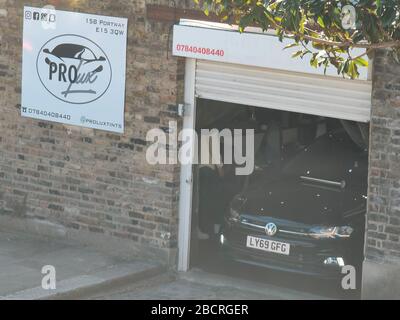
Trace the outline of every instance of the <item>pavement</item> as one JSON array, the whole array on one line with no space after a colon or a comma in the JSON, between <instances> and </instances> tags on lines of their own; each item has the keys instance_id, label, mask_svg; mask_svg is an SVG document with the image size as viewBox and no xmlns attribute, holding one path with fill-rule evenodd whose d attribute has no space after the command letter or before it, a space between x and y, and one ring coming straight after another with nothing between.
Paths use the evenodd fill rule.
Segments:
<instances>
[{"instance_id":1,"label":"pavement","mask_svg":"<svg viewBox=\"0 0 400 320\"><path fill-rule=\"evenodd\" d=\"M234 273L208 272L196 267L187 273L179 273L169 270L164 266L152 262L135 260L126 260L100 252L90 247L79 244L30 235L26 233L16 233L0 231L0 300L74 299L139 300L187 300L243 300L252 299L256 300L307 299L324 299L324 297L301 290L278 286L272 282L256 281L238 276ZM42 288L42 268L48 265L54 266L56 273L56 290L47 290Z\"/></svg>"},{"instance_id":2,"label":"pavement","mask_svg":"<svg viewBox=\"0 0 400 320\"><path fill-rule=\"evenodd\" d=\"M131 261L108 255L83 245L38 237L23 233L2 232L0 234L0 300L67 299L78 299L91 293L105 290L148 278L165 272L166 268L155 263L135 260ZM42 268L47 265L54 266L56 271L56 290L46 290L42 288Z\"/></svg>"},{"instance_id":3,"label":"pavement","mask_svg":"<svg viewBox=\"0 0 400 320\"><path fill-rule=\"evenodd\" d=\"M306 293L265 284L258 284L252 281L248 281L217 274L212 274L198 269L194 269L188 272L176 274L172 272L166 273L125 286L87 296L86 299L99 300L295 300L299 299L306 300L316 300L327 299L321 296Z\"/></svg>"}]
</instances>

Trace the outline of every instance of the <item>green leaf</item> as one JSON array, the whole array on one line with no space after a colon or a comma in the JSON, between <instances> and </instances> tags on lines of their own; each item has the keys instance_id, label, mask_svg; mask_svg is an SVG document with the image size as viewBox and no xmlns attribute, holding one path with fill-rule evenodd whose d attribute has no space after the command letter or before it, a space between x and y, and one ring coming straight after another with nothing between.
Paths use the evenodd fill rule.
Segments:
<instances>
[{"instance_id":1,"label":"green leaf","mask_svg":"<svg viewBox=\"0 0 400 320\"><path fill-rule=\"evenodd\" d=\"M283 48L284 50L287 49L292 48L298 46L299 46L299 44L295 42L296 43L294 43L287 45Z\"/></svg>"},{"instance_id":2,"label":"green leaf","mask_svg":"<svg viewBox=\"0 0 400 320\"><path fill-rule=\"evenodd\" d=\"M300 57L302 58L306 55L311 53L308 49L307 51L303 51L303 52Z\"/></svg>"},{"instance_id":3,"label":"green leaf","mask_svg":"<svg viewBox=\"0 0 400 320\"><path fill-rule=\"evenodd\" d=\"M359 75L358 68L355 62L353 61L349 61L348 65L348 69L347 74L351 77L349 78L354 79L357 78Z\"/></svg>"},{"instance_id":4,"label":"green leaf","mask_svg":"<svg viewBox=\"0 0 400 320\"><path fill-rule=\"evenodd\" d=\"M292 55L292 58L295 58L303 54L303 51L301 50L296 52L295 51Z\"/></svg>"},{"instance_id":5,"label":"green leaf","mask_svg":"<svg viewBox=\"0 0 400 320\"><path fill-rule=\"evenodd\" d=\"M321 44L316 42L312 42L313 49L314 48L318 50L322 50L324 49L324 45Z\"/></svg>"},{"instance_id":6,"label":"green leaf","mask_svg":"<svg viewBox=\"0 0 400 320\"><path fill-rule=\"evenodd\" d=\"M313 56L310 61L310 65L315 68L319 67L318 66L318 60L316 58L317 53L316 55L314 52Z\"/></svg>"},{"instance_id":7,"label":"green leaf","mask_svg":"<svg viewBox=\"0 0 400 320\"><path fill-rule=\"evenodd\" d=\"M358 65L364 67L368 67L368 61L360 57L355 59L354 58L354 62Z\"/></svg>"},{"instance_id":8,"label":"green leaf","mask_svg":"<svg viewBox=\"0 0 400 320\"><path fill-rule=\"evenodd\" d=\"M323 19L320 15L317 20L317 23L323 28L325 28L325 24Z\"/></svg>"}]
</instances>

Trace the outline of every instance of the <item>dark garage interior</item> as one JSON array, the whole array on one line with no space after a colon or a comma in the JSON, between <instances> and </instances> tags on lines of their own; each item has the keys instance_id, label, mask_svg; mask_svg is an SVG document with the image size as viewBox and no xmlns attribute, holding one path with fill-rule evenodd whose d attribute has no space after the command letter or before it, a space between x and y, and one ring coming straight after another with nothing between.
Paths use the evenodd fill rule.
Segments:
<instances>
[{"instance_id":1,"label":"dark garage interior","mask_svg":"<svg viewBox=\"0 0 400 320\"><path fill-rule=\"evenodd\" d=\"M200 129L254 129L254 171L248 176L235 175L236 163L217 166L195 165L194 169L191 257L191 266L208 272L225 274L233 277L290 288L332 298L359 298L363 255L367 188L369 124L291 112L254 107L201 99L197 99L196 130L200 136ZM340 271L343 265L355 266L357 290L343 290L341 283L343 276ZM221 138L221 159L225 158L223 142Z\"/></svg>"}]
</instances>

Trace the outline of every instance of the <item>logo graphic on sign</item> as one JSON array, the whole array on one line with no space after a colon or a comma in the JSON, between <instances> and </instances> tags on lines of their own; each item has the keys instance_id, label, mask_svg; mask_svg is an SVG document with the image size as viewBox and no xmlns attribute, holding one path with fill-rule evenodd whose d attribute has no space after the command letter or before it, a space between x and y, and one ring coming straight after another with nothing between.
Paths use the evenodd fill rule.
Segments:
<instances>
[{"instance_id":1,"label":"logo graphic on sign","mask_svg":"<svg viewBox=\"0 0 400 320\"><path fill-rule=\"evenodd\" d=\"M112 70L110 62L105 52L95 43L87 38L76 35L60 35L46 42L39 51L36 63L37 73L42 84L48 92L61 101L72 104L88 104L98 99L104 95L110 86L112 78Z\"/></svg>"}]
</instances>

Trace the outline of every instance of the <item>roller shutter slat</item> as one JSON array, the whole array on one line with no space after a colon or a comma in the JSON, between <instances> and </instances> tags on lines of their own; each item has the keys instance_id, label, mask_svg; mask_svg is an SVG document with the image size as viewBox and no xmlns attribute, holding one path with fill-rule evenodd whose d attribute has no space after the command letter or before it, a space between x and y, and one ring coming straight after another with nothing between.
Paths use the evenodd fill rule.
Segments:
<instances>
[{"instance_id":1,"label":"roller shutter slat","mask_svg":"<svg viewBox=\"0 0 400 320\"><path fill-rule=\"evenodd\" d=\"M349 80L325 76L313 75L231 64L208 61L198 60L196 70L196 97L254 106L316 115L364 122L368 122L370 118L372 85L370 81Z\"/></svg>"}]
</instances>

